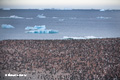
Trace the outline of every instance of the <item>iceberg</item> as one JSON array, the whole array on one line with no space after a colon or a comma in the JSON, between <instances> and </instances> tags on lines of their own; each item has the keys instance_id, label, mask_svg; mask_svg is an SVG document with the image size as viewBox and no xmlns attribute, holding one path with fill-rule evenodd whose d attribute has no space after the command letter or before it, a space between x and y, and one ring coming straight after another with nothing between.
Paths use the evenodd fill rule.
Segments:
<instances>
[{"instance_id":1,"label":"iceberg","mask_svg":"<svg viewBox=\"0 0 120 80\"><path fill-rule=\"evenodd\" d=\"M39 8L38 10L45 10L43 8Z\"/></svg>"},{"instance_id":2,"label":"iceberg","mask_svg":"<svg viewBox=\"0 0 120 80\"><path fill-rule=\"evenodd\" d=\"M38 26L36 25L33 27L29 27L29 26L24 29L27 30L39 30L37 29L41 30L45 30L46 29L45 25Z\"/></svg>"},{"instance_id":3,"label":"iceberg","mask_svg":"<svg viewBox=\"0 0 120 80\"><path fill-rule=\"evenodd\" d=\"M104 9L100 9L101 12L106 10Z\"/></svg>"},{"instance_id":4,"label":"iceberg","mask_svg":"<svg viewBox=\"0 0 120 80\"><path fill-rule=\"evenodd\" d=\"M58 31L56 30L48 29L47 31L45 25L37 26L36 25L33 27L29 27L29 26L24 29L26 30L30 30L25 32L26 33L32 33L45 34L51 34L58 33Z\"/></svg>"},{"instance_id":5,"label":"iceberg","mask_svg":"<svg viewBox=\"0 0 120 80\"><path fill-rule=\"evenodd\" d=\"M4 8L1 10L12 10L9 8Z\"/></svg>"},{"instance_id":6,"label":"iceberg","mask_svg":"<svg viewBox=\"0 0 120 80\"><path fill-rule=\"evenodd\" d=\"M90 36L78 37L72 37L64 36L63 39L92 39L99 38L103 38L101 37Z\"/></svg>"},{"instance_id":7,"label":"iceberg","mask_svg":"<svg viewBox=\"0 0 120 80\"><path fill-rule=\"evenodd\" d=\"M46 18L46 15L45 17L42 13L41 15L36 16L39 18Z\"/></svg>"},{"instance_id":8,"label":"iceberg","mask_svg":"<svg viewBox=\"0 0 120 80\"><path fill-rule=\"evenodd\" d=\"M112 17L104 17L100 16L102 17L95 17L98 19L110 19Z\"/></svg>"},{"instance_id":9,"label":"iceberg","mask_svg":"<svg viewBox=\"0 0 120 80\"><path fill-rule=\"evenodd\" d=\"M29 30L31 31L26 31L26 33L32 33L45 34L51 34L58 33L58 31L56 30Z\"/></svg>"},{"instance_id":10,"label":"iceberg","mask_svg":"<svg viewBox=\"0 0 120 80\"><path fill-rule=\"evenodd\" d=\"M5 24L2 24L1 27L6 29L15 28L11 25Z\"/></svg>"}]
</instances>

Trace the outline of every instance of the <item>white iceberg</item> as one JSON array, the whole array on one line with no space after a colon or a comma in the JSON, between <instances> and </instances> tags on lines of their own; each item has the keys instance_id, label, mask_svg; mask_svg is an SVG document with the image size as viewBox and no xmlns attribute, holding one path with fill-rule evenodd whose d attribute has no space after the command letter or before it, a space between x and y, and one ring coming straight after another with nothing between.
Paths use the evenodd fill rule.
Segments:
<instances>
[{"instance_id":1,"label":"white iceberg","mask_svg":"<svg viewBox=\"0 0 120 80\"><path fill-rule=\"evenodd\" d=\"M15 28L11 25L5 24L2 24L1 27L6 29Z\"/></svg>"},{"instance_id":2,"label":"white iceberg","mask_svg":"<svg viewBox=\"0 0 120 80\"><path fill-rule=\"evenodd\" d=\"M38 10L45 10L42 8L38 8Z\"/></svg>"},{"instance_id":3,"label":"white iceberg","mask_svg":"<svg viewBox=\"0 0 120 80\"><path fill-rule=\"evenodd\" d=\"M4 8L1 10L12 10L9 8Z\"/></svg>"},{"instance_id":4,"label":"white iceberg","mask_svg":"<svg viewBox=\"0 0 120 80\"><path fill-rule=\"evenodd\" d=\"M41 15L36 16L39 18L46 18L46 15L45 17L42 13Z\"/></svg>"},{"instance_id":5,"label":"white iceberg","mask_svg":"<svg viewBox=\"0 0 120 80\"><path fill-rule=\"evenodd\" d=\"M102 17L95 17L98 19L110 19L112 17L104 17L100 16Z\"/></svg>"},{"instance_id":6,"label":"white iceberg","mask_svg":"<svg viewBox=\"0 0 120 80\"><path fill-rule=\"evenodd\" d=\"M101 12L106 10L104 9L100 9Z\"/></svg>"},{"instance_id":7,"label":"white iceberg","mask_svg":"<svg viewBox=\"0 0 120 80\"><path fill-rule=\"evenodd\" d=\"M64 36L63 39L92 39L99 38L103 38L101 37L90 36L78 37L72 37Z\"/></svg>"},{"instance_id":8,"label":"white iceberg","mask_svg":"<svg viewBox=\"0 0 120 80\"><path fill-rule=\"evenodd\" d=\"M58 33L58 31L56 30L29 30L31 31L26 31L26 33L32 33L45 34L51 34Z\"/></svg>"},{"instance_id":9,"label":"white iceberg","mask_svg":"<svg viewBox=\"0 0 120 80\"><path fill-rule=\"evenodd\" d=\"M36 25L33 27L29 27L29 26L24 29L27 30L36 30L40 29L41 30L45 30L46 29L45 25L38 26Z\"/></svg>"},{"instance_id":10,"label":"white iceberg","mask_svg":"<svg viewBox=\"0 0 120 80\"><path fill-rule=\"evenodd\" d=\"M26 33L32 33L45 34L51 34L58 33L58 31L57 30L53 30L49 29L47 31L45 25L37 26L36 25L33 27L26 27L25 30L30 30L25 32Z\"/></svg>"}]
</instances>

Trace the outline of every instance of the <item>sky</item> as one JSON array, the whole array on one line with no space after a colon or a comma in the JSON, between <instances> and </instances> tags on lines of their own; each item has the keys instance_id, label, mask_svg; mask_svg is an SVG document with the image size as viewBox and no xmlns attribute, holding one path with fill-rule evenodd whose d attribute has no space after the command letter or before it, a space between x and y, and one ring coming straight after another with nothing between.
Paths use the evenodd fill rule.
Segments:
<instances>
[{"instance_id":1,"label":"sky","mask_svg":"<svg viewBox=\"0 0 120 80\"><path fill-rule=\"evenodd\" d=\"M95 9L120 9L120 0L0 0L0 8L52 8L65 9L63 8L72 9L92 9L90 8Z\"/></svg>"}]
</instances>

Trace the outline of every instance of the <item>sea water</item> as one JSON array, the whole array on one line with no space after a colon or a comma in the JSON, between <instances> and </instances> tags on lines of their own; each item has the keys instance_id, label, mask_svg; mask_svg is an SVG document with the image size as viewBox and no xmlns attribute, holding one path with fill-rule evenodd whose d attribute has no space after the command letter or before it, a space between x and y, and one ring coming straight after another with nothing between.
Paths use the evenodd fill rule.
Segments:
<instances>
[{"instance_id":1,"label":"sea water","mask_svg":"<svg viewBox=\"0 0 120 80\"><path fill-rule=\"evenodd\" d=\"M0 40L13 39L62 39L65 37L63 36L72 37L76 37L93 36L99 38L99 37L106 38L120 37L120 10L107 10L103 11L97 10L46 10L28 9L12 9L8 10L0 9L0 26L4 24L8 24L13 26L16 28L10 29L2 29L4 28L0 27ZM34 27L36 25L45 25L47 29L58 30L59 32L60 33L50 34L37 34L25 33L25 28L28 26ZM41 17L40 15L42 15L42 19Z\"/></svg>"}]
</instances>

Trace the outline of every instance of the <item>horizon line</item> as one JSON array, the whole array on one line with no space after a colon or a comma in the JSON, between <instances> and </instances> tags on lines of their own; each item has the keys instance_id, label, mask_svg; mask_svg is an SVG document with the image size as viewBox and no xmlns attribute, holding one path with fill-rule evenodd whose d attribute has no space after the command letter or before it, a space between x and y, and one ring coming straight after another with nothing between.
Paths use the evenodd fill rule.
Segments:
<instances>
[{"instance_id":1,"label":"horizon line","mask_svg":"<svg viewBox=\"0 0 120 80\"><path fill-rule=\"evenodd\" d=\"M120 9L115 8L111 9L107 8L109 9L99 8L1 8L0 6L0 9L7 9L5 10L10 9L33 9L44 10L48 9L49 10L103 10L101 9L106 10L120 10Z\"/></svg>"}]
</instances>

